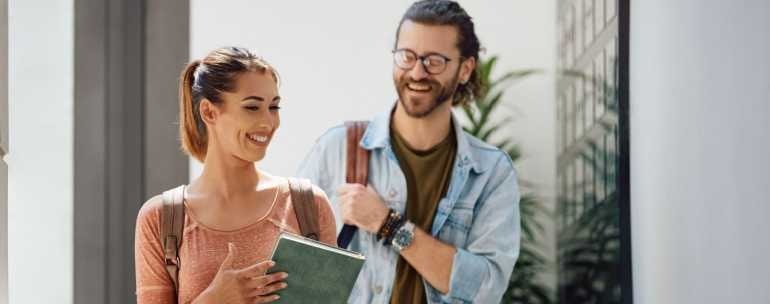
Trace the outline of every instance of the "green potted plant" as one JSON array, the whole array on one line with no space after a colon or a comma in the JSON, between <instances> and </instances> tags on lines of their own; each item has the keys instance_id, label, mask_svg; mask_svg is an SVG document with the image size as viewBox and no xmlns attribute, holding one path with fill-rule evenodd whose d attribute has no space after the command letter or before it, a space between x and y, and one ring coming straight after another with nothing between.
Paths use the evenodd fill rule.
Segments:
<instances>
[{"instance_id":1,"label":"green potted plant","mask_svg":"<svg viewBox=\"0 0 770 304\"><path fill-rule=\"evenodd\" d=\"M559 199L559 214L566 215L576 213L566 208L578 208L582 212L560 227L557 242L559 266L559 300L564 303L621 303L620 272L620 231L618 197L614 186L616 177L615 164L617 160L617 152L613 149L608 149L605 145L590 137L584 137L585 145L577 145L574 157L589 166L596 175L595 180L600 182L599 187L605 187L603 197L598 197L590 191L580 191L580 200L562 195ZM617 88L609 81L590 76L576 70L564 70L559 74L563 77L585 82L595 88L600 88L597 92L601 106L605 108L604 119L598 119L594 132L601 134L611 134L617 123L618 104ZM583 182L567 187L576 187L571 192L593 184ZM578 105L585 103L587 97L581 95ZM615 61L612 66L617 66ZM604 185L613 186L608 188Z\"/></svg>"}]
</instances>

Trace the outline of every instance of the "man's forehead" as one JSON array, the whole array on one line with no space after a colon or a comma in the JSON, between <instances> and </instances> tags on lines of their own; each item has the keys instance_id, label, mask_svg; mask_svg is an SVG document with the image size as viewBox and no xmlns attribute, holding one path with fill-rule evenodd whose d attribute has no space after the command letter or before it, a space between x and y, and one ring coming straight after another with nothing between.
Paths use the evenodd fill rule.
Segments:
<instances>
[{"instance_id":1,"label":"man's forehead","mask_svg":"<svg viewBox=\"0 0 770 304\"><path fill-rule=\"evenodd\" d=\"M405 20L399 30L399 37L395 48L403 48L410 49L420 54L433 52L437 52L447 54L455 54L460 52L457 48L458 33L456 27L451 25L432 25Z\"/></svg>"}]
</instances>

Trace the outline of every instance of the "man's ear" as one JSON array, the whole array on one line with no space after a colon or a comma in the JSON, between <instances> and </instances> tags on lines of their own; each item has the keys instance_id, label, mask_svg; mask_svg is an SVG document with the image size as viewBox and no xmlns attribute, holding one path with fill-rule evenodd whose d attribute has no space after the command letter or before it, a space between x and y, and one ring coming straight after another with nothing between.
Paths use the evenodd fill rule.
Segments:
<instances>
[{"instance_id":1,"label":"man's ear","mask_svg":"<svg viewBox=\"0 0 770 304\"><path fill-rule=\"evenodd\" d=\"M208 125L214 125L216 122L219 115L219 111L220 109L209 100L204 98L200 101L199 108L199 114L203 122L204 122Z\"/></svg>"},{"instance_id":2,"label":"man's ear","mask_svg":"<svg viewBox=\"0 0 770 304\"><path fill-rule=\"evenodd\" d=\"M473 56L464 60L463 61L461 65L460 78L462 84L464 84L468 82L472 74L476 67L476 60Z\"/></svg>"}]
</instances>

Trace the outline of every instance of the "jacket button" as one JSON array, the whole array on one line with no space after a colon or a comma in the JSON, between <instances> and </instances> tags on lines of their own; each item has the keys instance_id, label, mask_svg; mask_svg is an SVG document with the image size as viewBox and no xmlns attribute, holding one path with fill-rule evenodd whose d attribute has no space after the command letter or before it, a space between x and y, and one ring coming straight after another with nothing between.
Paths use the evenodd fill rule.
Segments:
<instances>
[{"instance_id":1,"label":"jacket button","mask_svg":"<svg viewBox=\"0 0 770 304\"><path fill-rule=\"evenodd\" d=\"M378 294L382 293L382 286L378 285L376 286L375 286L374 290L375 294Z\"/></svg>"},{"instance_id":2,"label":"jacket button","mask_svg":"<svg viewBox=\"0 0 770 304\"><path fill-rule=\"evenodd\" d=\"M391 198L395 198L395 197L397 194L397 192L393 189L392 189L388 192L388 196Z\"/></svg>"}]
</instances>

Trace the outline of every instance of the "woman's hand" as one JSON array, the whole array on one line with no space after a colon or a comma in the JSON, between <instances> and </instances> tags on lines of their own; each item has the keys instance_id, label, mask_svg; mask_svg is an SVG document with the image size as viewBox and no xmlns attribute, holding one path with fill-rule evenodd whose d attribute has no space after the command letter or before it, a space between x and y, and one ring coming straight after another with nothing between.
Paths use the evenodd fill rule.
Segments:
<instances>
[{"instance_id":1,"label":"woman's hand","mask_svg":"<svg viewBox=\"0 0 770 304\"><path fill-rule=\"evenodd\" d=\"M202 292L194 302L199 304L210 303L236 304L249 303L269 303L278 300L280 296L272 294L287 287L284 281L288 274L282 272L268 275L265 274L268 269L274 266L274 261L264 261L239 269L233 266L236 254L236 247L231 243L229 243L227 256L221 265L217 274L207 289Z\"/></svg>"}]
</instances>

